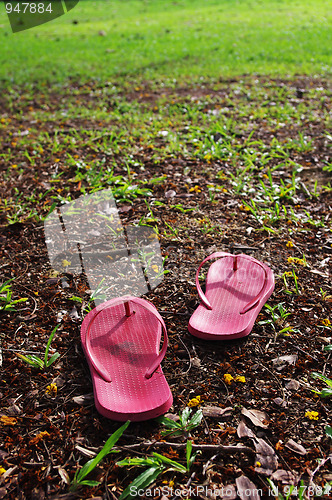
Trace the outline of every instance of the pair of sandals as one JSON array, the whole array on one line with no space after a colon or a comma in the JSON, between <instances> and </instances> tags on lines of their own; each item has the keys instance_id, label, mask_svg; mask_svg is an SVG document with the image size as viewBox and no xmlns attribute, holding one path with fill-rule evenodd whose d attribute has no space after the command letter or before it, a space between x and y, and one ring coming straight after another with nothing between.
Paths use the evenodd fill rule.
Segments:
<instances>
[{"instance_id":1,"label":"pair of sandals","mask_svg":"<svg viewBox=\"0 0 332 500\"><path fill-rule=\"evenodd\" d=\"M96 307L84 319L81 329L81 340L91 373L96 407L100 414L115 421L142 421L157 417L168 411L173 401L171 392L160 365L166 353L168 342L167 331L164 321L153 304L143 299L131 296L126 296L110 300ZM245 254L235 255L217 251L204 259L196 272L196 285L201 303L190 318L188 329L193 336L208 340L217 340L238 339L249 334L261 309L274 290L274 276L272 270L265 264ZM210 265L206 280L205 295L199 285L199 274L202 267L207 261L215 258L219 259ZM163 345L159 348L163 332Z\"/></svg>"}]
</instances>

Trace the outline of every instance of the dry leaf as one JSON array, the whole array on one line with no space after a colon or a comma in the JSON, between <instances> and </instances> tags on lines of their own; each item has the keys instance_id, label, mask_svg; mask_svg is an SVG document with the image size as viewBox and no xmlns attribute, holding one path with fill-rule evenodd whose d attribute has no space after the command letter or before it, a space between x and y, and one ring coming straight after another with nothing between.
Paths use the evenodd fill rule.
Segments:
<instances>
[{"instance_id":1,"label":"dry leaf","mask_svg":"<svg viewBox=\"0 0 332 500\"><path fill-rule=\"evenodd\" d=\"M176 192L173 190L169 190L165 193L165 197L168 198L172 198L176 196Z\"/></svg>"},{"instance_id":2,"label":"dry leaf","mask_svg":"<svg viewBox=\"0 0 332 500\"><path fill-rule=\"evenodd\" d=\"M300 387L300 383L297 381L293 379L291 379L285 386L287 390L292 390L297 391Z\"/></svg>"},{"instance_id":3,"label":"dry leaf","mask_svg":"<svg viewBox=\"0 0 332 500\"><path fill-rule=\"evenodd\" d=\"M269 424L266 413L258 410L251 409L247 410L248 409L243 408L241 412L243 415L250 419L251 422L256 426L257 426L261 427L265 429L267 428Z\"/></svg>"},{"instance_id":4,"label":"dry leaf","mask_svg":"<svg viewBox=\"0 0 332 500\"><path fill-rule=\"evenodd\" d=\"M277 456L274 449L267 443L262 439L256 438L254 442L255 447L256 451L256 466L255 470L261 474L269 476L277 469L278 465L278 461Z\"/></svg>"},{"instance_id":5,"label":"dry leaf","mask_svg":"<svg viewBox=\"0 0 332 500\"><path fill-rule=\"evenodd\" d=\"M272 361L275 366L278 366L286 364L291 364L295 365L296 361L297 361L298 357L297 355L284 355L286 356L282 356L272 359Z\"/></svg>"},{"instance_id":6,"label":"dry leaf","mask_svg":"<svg viewBox=\"0 0 332 500\"><path fill-rule=\"evenodd\" d=\"M58 471L61 478L64 483L68 485L70 484L70 479L68 474L63 467L58 467Z\"/></svg>"},{"instance_id":7,"label":"dry leaf","mask_svg":"<svg viewBox=\"0 0 332 500\"><path fill-rule=\"evenodd\" d=\"M205 417L210 417L214 418L227 417L231 416L231 413L233 409L232 407L222 408L214 406L208 406L203 408L202 409L204 418Z\"/></svg>"},{"instance_id":8,"label":"dry leaf","mask_svg":"<svg viewBox=\"0 0 332 500\"><path fill-rule=\"evenodd\" d=\"M297 443L292 439L289 439L285 445L285 447L286 447L291 450L295 453L302 455L305 455L307 452L305 448L301 445Z\"/></svg>"},{"instance_id":9,"label":"dry leaf","mask_svg":"<svg viewBox=\"0 0 332 500\"><path fill-rule=\"evenodd\" d=\"M94 396L93 398L93 393L89 393L89 394L73 397L73 401L77 404L82 406L91 404L93 402Z\"/></svg>"},{"instance_id":10,"label":"dry leaf","mask_svg":"<svg viewBox=\"0 0 332 500\"><path fill-rule=\"evenodd\" d=\"M221 500L236 500L237 496L237 493L235 485L224 485L222 488L223 495L221 498ZM220 486L219 488L216 489L220 489Z\"/></svg>"},{"instance_id":11,"label":"dry leaf","mask_svg":"<svg viewBox=\"0 0 332 500\"><path fill-rule=\"evenodd\" d=\"M239 496L241 500L259 500L260 497L258 493L258 489L254 483L249 480L250 479L245 476L241 476L238 478L236 478L236 485L238 493L238 497Z\"/></svg>"},{"instance_id":12,"label":"dry leaf","mask_svg":"<svg viewBox=\"0 0 332 500\"><path fill-rule=\"evenodd\" d=\"M281 469L277 469L271 476L270 479L273 481L280 481L284 484L290 485L295 484L296 480L292 472Z\"/></svg>"},{"instance_id":13,"label":"dry leaf","mask_svg":"<svg viewBox=\"0 0 332 500\"><path fill-rule=\"evenodd\" d=\"M242 419L237 428L237 434L239 438L243 438L246 437L250 438L254 438L256 437L253 431L248 427L244 421Z\"/></svg>"}]
</instances>

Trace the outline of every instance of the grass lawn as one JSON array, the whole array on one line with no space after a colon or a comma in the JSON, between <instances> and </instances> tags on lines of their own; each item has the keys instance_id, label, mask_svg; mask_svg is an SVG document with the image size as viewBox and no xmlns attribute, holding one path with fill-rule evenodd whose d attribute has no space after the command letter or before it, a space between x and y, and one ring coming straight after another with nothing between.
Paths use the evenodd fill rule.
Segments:
<instances>
[{"instance_id":1,"label":"grass lawn","mask_svg":"<svg viewBox=\"0 0 332 500\"><path fill-rule=\"evenodd\" d=\"M238 489L250 490L252 498L286 498L294 484L294 498L305 499L304 489L322 499L330 498L331 410L331 278L332 228L331 93L329 87L330 14L328 1L159 1L81 1L73 11L50 24L12 35L1 4L0 103L0 498L16 499L125 499L138 474L143 474L136 485L157 487L170 498L190 497L207 498L213 489L217 498L250 498ZM131 423L119 440L118 453L86 466L121 424L99 415L94 404L90 372L81 346L80 327L86 314L94 306L91 280L81 270L76 247L84 254L84 264L108 279L106 295L123 295L115 278L135 279L133 273L114 272L124 249L109 243L100 229L86 230L77 223L74 246L60 244L57 266L49 256L45 242L53 243L43 224L51 210L103 189L114 195L122 225L129 231L144 228L157 235L165 267L149 264L162 282L146 296L162 314L168 330L169 344L162 368L174 398L169 420ZM275 289L247 337L236 340L205 341L189 335L187 323L199 304L194 275L202 260L215 251L246 254L266 263L275 273ZM102 222L116 220L109 204L103 203ZM136 363L142 349L132 352L125 341L128 363ZM84 221L91 224L93 206ZM279 496L271 491L273 485L279 488Z\"/></svg>"},{"instance_id":2,"label":"grass lawn","mask_svg":"<svg viewBox=\"0 0 332 500\"><path fill-rule=\"evenodd\" d=\"M251 73L268 75L324 74L329 73L331 61L331 10L329 0L266 0L262 1L252 0L182 0L178 2L125 0L118 1L98 0L81 0L79 4L68 14L42 26L15 34L11 32L3 4L0 10L0 78L8 83L23 83L29 81L62 81L69 77L83 81L94 79L102 80L121 76L138 79L165 79L207 76L217 78Z\"/></svg>"}]
</instances>

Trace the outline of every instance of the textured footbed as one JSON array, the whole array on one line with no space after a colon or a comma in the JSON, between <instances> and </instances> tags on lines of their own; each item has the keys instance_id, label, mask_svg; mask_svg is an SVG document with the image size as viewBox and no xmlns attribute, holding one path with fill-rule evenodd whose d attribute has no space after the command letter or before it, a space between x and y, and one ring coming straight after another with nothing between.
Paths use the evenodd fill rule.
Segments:
<instances>
[{"instance_id":1,"label":"textured footbed","mask_svg":"<svg viewBox=\"0 0 332 500\"><path fill-rule=\"evenodd\" d=\"M172 404L172 397L170 389L160 366L149 380L145 376L146 372L158 355L161 338L161 326L158 320L147 310L140 305L130 302L131 315L126 317L124 304L118 305L104 309L96 318L92 325L90 334L91 342L91 349L98 361L111 377L112 382L106 382L96 371L90 362L85 340L88 326L91 320L98 311L98 307L89 313L82 323L81 334L82 343L90 368L93 384L96 409L103 415L114 420L124 421L128 419L134 421L144 420L156 417L166 412Z\"/></svg>"},{"instance_id":2,"label":"textured footbed","mask_svg":"<svg viewBox=\"0 0 332 500\"><path fill-rule=\"evenodd\" d=\"M238 257L238 269L233 271L234 257L225 257L211 264L207 275L205 296L212 306L212 310L207 309L204 304L200 304L189 320L188 330L192 335L205 339L216 339L239 338L249 334L261 309L274 290L274 275L270 268L261 262L267 273L267 283L263 294L258 304L246 313L240 314L244 307L258 295L263 286L265 277L264 270L253 261Z\"/></svg>"}]
</instances>

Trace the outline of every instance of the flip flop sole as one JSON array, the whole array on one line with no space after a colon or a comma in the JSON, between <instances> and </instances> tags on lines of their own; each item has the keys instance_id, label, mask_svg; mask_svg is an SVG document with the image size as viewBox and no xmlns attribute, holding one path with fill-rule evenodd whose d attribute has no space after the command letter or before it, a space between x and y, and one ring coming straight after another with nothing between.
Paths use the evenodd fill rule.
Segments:
<instances>
[{"instance_id":1,"label":"flip flop sole","mask_svg":"<svg viewBox=\"0 0 332 500\"><path fill-rule=\"evenodd\" d=\"M147 369L158 356L162 330L159 322L154 315L139 304L130 304L131 314L126 316L123 304L107 308L109 302L103 305L103 311L98 315L98 307L90 312L83 321L81 331L82 344L90 369L93 385L96 409L104 416L119 421L142 421L162 415L169 409L173 401L171 392L160 366L149 379L145 376ZM111 381L107 382L96 370L91 361L86 342L88 326L95 316L90 332L91 349Z\"/></svg>"},{"instance_id":2,"label":"flip flop sole","mask_svg":"<svg viewBox=\"0 0 332 500\"><path fill-rule=\"evenodd\" d=\"M202 339L215 340L237 339L249 334L261 309L274 290L274 275L270 268L262 262L258 267L253 260L239 259L238 269L234 273L234 257L230 256L214 262L210 267L207 275L205 296L213 308L209 310L202 302L191 317L189 322L188 329L191 334ZM257 296L264 284L266 278L266 283L264 291L258 303L247 312L241 313L245 306Z\"/></svg>"}]
</instances>

